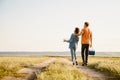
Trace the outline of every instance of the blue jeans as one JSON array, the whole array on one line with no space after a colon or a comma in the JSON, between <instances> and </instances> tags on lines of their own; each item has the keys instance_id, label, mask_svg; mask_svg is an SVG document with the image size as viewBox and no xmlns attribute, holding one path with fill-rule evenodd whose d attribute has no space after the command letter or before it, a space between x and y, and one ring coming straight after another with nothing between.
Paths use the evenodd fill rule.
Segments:
<instances>
[{"instance_id":1,"label":"blue jeans","mask_svg":"<svg viewBox=\"0 0 120 80\"><path fill-rule=\"evenodd\" d=\"M77 48L73 47L71 49L70 47L71 57L73 62L75 62L73 61L77 59L76 56L76 49Z\"/></svg>"}]
</instances>

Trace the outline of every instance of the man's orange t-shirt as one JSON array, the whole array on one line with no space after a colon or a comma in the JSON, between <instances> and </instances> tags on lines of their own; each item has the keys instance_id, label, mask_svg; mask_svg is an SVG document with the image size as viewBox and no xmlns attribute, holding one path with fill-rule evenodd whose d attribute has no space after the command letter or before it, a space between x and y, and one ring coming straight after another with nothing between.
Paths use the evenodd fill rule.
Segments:
<instances>
[{"instance_id":1,"label":"man's orange t-shirt","mask_svg":"<svg viewBox=\"0 0 120 80\"><path fill-rule=\"evenodd\" d=\"M92 44L92 33L88 27L84 28L83 28L81 32L81 44Z\"/></svg>"}]
</instances>

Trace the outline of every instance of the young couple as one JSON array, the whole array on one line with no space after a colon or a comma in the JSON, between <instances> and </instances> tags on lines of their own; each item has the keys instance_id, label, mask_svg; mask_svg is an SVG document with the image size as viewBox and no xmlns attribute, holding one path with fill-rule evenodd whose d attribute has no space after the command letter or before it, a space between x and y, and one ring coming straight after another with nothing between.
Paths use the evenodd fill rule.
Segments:
<instances>
[{"instance_id":1,"label":"young couple","mask_svg":"<svg viewBox=\"0 0 120 80\"><path fill-rule=\"evenodd\" d=\"M70 50L73 63L74 66L76 62L76 65L78 65L76 54L76 49L78 44L79 38L80 35L81 37L81 50L82 62L82 66L87 65L88 61L88 59L89 47L92 47L92 33L88 26L90 25L88 24L90 23L86 22L85 21L83 29L80 31L81 30L77 27L76 29L75 27L74 34L73 32L69 40L64 40L64 42L68 42L69 44L69 46Z\"/></svg>"}]
</instances>

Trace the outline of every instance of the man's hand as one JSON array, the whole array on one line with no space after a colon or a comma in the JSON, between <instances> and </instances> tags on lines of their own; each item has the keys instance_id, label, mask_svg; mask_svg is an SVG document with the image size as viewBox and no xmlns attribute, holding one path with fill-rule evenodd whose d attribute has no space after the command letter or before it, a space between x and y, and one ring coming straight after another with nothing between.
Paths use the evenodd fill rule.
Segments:
<instances>
[{"instance_id":1,"label":"man's hand","mask_svg":"<svg viewBox=\"0 0 120 80\"><path fill-rule=\"evenodd\" d=\"M92 46L92 44L90 44L90 49Z\"/></svg>"},{"instance_id":2,"label":"man's hand","mask_svg":"<svg viewBox=\"0 0 120 80\"><path fill-rule=\"evenodd\" d=\"M74 32L73 35L80 36L81 34L82 33L75 34Z\"/></svg>"}]
</instances>

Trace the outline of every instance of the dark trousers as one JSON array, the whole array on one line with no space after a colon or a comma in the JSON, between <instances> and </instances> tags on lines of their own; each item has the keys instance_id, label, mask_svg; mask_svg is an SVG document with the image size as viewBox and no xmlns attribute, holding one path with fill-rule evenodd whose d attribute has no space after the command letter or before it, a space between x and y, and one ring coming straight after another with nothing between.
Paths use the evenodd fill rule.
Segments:
<instances>
[{"instance_id":1,"label":"dark trousers","mask_svg":"<svg viewBox=\"0 0 120 80\"><path fill-rule=\"evenodd\" d=\"M89 48L89 44L82 44L81 50L81 54L83 63L87 63L88 61L88 56Z\"/></svg>"}]
</instances>

